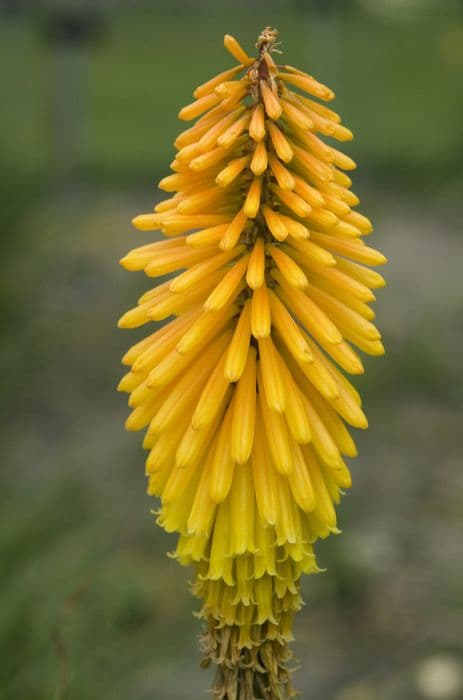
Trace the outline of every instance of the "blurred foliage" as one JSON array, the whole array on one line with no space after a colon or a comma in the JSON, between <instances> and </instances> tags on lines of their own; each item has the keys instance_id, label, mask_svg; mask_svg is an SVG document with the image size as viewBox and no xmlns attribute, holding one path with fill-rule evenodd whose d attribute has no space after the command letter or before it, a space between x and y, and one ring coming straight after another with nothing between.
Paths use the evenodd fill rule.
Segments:
<instances>
[{"instance_id":1,"label":"blurred foliage","mask_svg":"<svg viewBox=\"0 0 463 700\"><path fill-rule=\"evenodd\" d=\"M195 605L188 592L189 573L165 556L174 541L151 524L152 503L145 495L140 439L123 433L125 402L113 390L121 373L119 358L133 337L115 330L115 320L150 283L119 270L116 261L128 248L147 239L128 230L131 216L152 206L156 180L167 170L178 125L175 115L196 85L229 63L220 43L225 32L234 33L249 50L263 24L278 25L287 62L308 68L337 91L336 106L357 136L347 149L361 164L354 185L377 227L373 243L389 255L388 289L378 292L378 317L388 350L386 358L366 363L368 373L356 380L364 396L371 430L358 436L360 455L353 466L354 487L341 504L340 521L346 532L318 546L320 562L329 572L304 581L307 606L298 618L296 651L305 667L295 679L307 698L343 700L457 700L462 697L463 615L461 544L463 478L461 470L462 326L461 243L463 3L450 0L361 0L236 2L36 2L0 1L0 158L0 216L3 234L1 366L3 370L1 508L0 700L184 699L203 696L208 679L197 667Z\"/></svg>"},{"instance_id":2,"label":"blurred foliage","mask_svg":"<svg viewBox=\"0 0 463 700\"><path fill-rule=\"evenodd\" d=\"M137 11L118 2L114 11L90 13L86 2L80 14L73 7L67 12L21 14L2 20L0 50L3 65L15 66L0 75L1 94L8 95L0 116L0 147L10 167L23 173L40 171L53 161L56 96L60 89L58 63L63 60L63 38L69 37L68 53L83 53L81 98L85 112L85 129L78 164L97 178L112 181L144 178L162 170L171 156L177 124L173 116L190 97L192 87L214 71L230 64L219 40L225 31L236 32L250 48L263 22L279 26L283 49L294 64L315 65L321 78L337 87L338 106L347 123L354 123L358 138L351 151L377 173L387 171L409 179L411 173L416 181L434 180L443 169L462 167L458 156L463 143L460 125L463 115L463 104L457 87L463 68L463 23L458 4L451 1L431 5L427 11L415 11L414 21L405 21L401 9L411 3L396 2L396 9L383 15L379 10L383 3L358 3L357 10L334 12L343 3L269 2L264 13L260 1L243 10L243 3L172 3L159 9L158 3L137 3ZM8 124L15 124L15 139L10 138Z\"/></svg>"}]
</instances>

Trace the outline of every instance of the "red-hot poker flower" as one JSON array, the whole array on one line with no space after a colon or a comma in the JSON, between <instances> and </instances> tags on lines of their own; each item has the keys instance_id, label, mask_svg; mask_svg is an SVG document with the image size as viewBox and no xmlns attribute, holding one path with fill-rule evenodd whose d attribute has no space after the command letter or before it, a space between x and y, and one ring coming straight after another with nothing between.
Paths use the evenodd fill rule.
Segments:
<instances>
[{"instance_id":1,"label":"red-hot poker flower","mask_svg":"<svg viewBox=\"0 0 463 700\"><path fill-rule=\"evenodd\" d=\"M175 558L196 568L195 594L202 600L201 615L206 619L205 662L217 664L215 695L228 700L293 696L287 667L293 615L301 606L300 575L318 571L312 546L316 540L338 532L335 505L352 480L343 456L354 457L357 449L345 424L358 428L368 427L358 394L345 375L363 373L362 361L353 346L372 356L385 352L369 305L375 298L371 290L385 285L382 277L368 267L386 263L384 256L363 242L372 229L368 219L353 209L359 202L344 171L356 168L353 160L322 140L319 134L346 142L353 137L338 115L322 103L334 99L333 91L298 69L274 62L276 31L266 28L257 41L258 58L250 58L233 37L225 36L225 47L239 63L195 89L195 101L180 111L180 119L198 121L178 136L172 174L160 181L160 188L173 195L133 221L136 228L146 231L160 230L166 239L133 249L120 263L129 270L144 270L148 277L175 276L143 294L136 307L123 316L118 324L126 329L164 320L165 324L128 351L122 361L131 368L118 387L130 393L128 430L147 429L143 445L150 452L146 462L149 493L162 500L157 522L168 531L180 534Z\"/></svg>"}]
</instances>

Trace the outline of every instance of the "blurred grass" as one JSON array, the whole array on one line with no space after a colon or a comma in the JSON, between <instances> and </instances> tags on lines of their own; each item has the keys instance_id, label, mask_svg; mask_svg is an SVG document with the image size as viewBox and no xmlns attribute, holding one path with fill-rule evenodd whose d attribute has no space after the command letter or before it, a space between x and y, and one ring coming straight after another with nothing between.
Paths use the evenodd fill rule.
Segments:
<instances>
[{"instance_id":1,"label":"blurred grass","mask_svg":"<svg viewBox=\"0 0 463 700\"><path fill-rule=\"evenodd\" d=\"M457 88L463 67L463 25L451 1L446 12L417 14L414 22L387 21L363 11L333 20L303 3L269 3L267 12L259 2L244 11L241 4L204 3L200 6L175 3L169 8L140 4L138 11L120 9L107 15L101 39L88 51L85 80L84 109L87 116L82 164L104 181L139 179L161 172L169 160L178 126L175 116L181 106L191 98L192 87L230 63L220 43L224 32L237 33L250 51L263 23L279 26L285 61L317 66L317 77L335 86L338 99L336 103L346 122L354 125L357 137L351 151L364 163L369 162L378 168L399 171L407 179L412 171L416 181L434 176L445 167L456 168L463 143L460 126L463 115L463 105ZM44 43L41 14L1 23L0 30L0 59L15 69L1 72L0 92L8 96L0 115L0 145L6 162L21 172L36 172L49 163L53 141L53 103L59 55ZM15 139L10 138L10 125L15 124ZM327 33L327 23L333 23L332 33Z\"/></svg>"},{"instance_id":2,"label":"blurred grass","mask_svg":"<svg viewBox=\"0 0 463 700\"><path fill-rule=\"evenodd\" d=\"M388 289L378 292L377 313L388 350L386 358L366 361L367 375L358 379L371 423L370 431L358 436L360 456L353 466L354 487L341 504L340 521L346 532L318 546L320 561L329 573L305 580L307 606L298 618L296 650L305 668L295 679L307 699L323 697L338 700L412 700L424 697L414 678L415 663L443 652L461 666L463 614L461 550L461 397L463 392L460 260L461 125L463 106L459 92L463 70L462 18L451 1L435 15L416 13L414 22L388 19L365 11L318 14L303 2L285 3L226 4L114 7L102 38L81 58L84 78L79 111L85 117L71 172L59 171L56 134L59 54L43 42L40 11L0 20L0 93L5 97L0 113L0 134L3 247L1 364L3 369L1 507L0 700L72 700L117 698L175 700L204 696L208 678L196 667L194 604L188 592L189 573L164 556L175 542L151 524L138 436L124 434L125 400L113 390L121 373L119 358L134 336L116 330L116 319L149 284L118 269L116 259L146 236L129 233L130 216L151 206L157 178L166 172L179 126L175 114L190 98L192 87L229 63L220 45L223 32L236 33L249 49L263 23L278 25L288 62L308 67L337 90L337 107L357 136L348 150L361 164L354 185L377 227L372 243L389 255Z\"/></svg>"}]
</instances>

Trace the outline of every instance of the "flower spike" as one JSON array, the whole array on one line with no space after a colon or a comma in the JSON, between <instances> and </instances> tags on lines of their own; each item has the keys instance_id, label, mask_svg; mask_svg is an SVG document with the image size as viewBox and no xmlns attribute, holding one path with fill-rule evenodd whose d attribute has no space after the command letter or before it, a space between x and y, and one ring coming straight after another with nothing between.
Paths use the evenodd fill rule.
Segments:
<instances>
[{"instance_id":1,"label":"flower spike","mask_svg":"<svg viewBox=\"0 0 463 700\"><path fill-rule=\"evenodd\" d=\"M125 269L144 271L147 277L172 276L141 296L137 306L123 315L118 325L129 328L164 320L164 325L133 346L122 358L129 369L118 388L129 393L128 430L146 429L148 493L160 499L157 523L179 537L174 557L195 569L194 593L201 601L200 615L205 621L203 666L215 666L214 696L220 700L282 699L294 697L289 670L293 615L301 608L300 576L319 571L312 546L320 538L339 533L335 506L352 479L343 458L358 454L348 427L367 428L358 393L345 375L364 372L357 350L376 356L385 352L370 304L385 280L368 266L384 265L386 258L363 241L373 228L369 220L354 209L358 203L346 171L356 168L355 162L319 136L347 142L353 136L330 106L335 94L318 80L294 67L277 63L277 31L267 26L257 40L257 58L250 57L233 36L225 35L224 46L238 64L209 79L193 91L194 100L179 112L180 119L197 121L177 137L173 173L160 181L160 188L171 194L151 212L134 217L133 226L142 231L161 231L165 239L139 246L120 260Z\"/></svg>"}]
</instances>

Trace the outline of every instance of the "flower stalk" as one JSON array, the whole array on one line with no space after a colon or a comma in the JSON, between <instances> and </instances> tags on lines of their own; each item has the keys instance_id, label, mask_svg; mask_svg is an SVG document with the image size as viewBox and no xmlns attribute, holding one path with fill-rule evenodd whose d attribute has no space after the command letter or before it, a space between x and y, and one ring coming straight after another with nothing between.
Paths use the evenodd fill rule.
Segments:
<instances>
[{"instance_id":1,"label":"flower stalk","mask_svg":"<svg viewBox=\"0 0 463 700\"><path fill-rule=\"evenodd\" d=\"M372 356L385 352L369 305L385 280L369 267L386 263L383 255L363 242L373 228L368 219L353 209L359 203L346 172L356 167L354 161L319 136L343 142L353 137L338 115L324 104L335 97L330 89L292 66L277 64L277 31L267 27L258 38L256 59L249 57L233 36L225 35L224 46L239 63L197 87L194 102L180 110L180 119L197 121L177 137L172 172L158 186L172 195L132 221L140 231L161 231L165 239L133 249L120 262L128 270L143 270L148 277L174 276L142 294L136 307L119 319L125 329L164 320L166 324L128 350L122 361L131 368L118 387L130 394L131 413L126 425L129 430L146 429L148 493L161 499L156 523L180 536L173 557L195 569L194 594L199 598L206 629L202 642L204 666L215 665L214 697L224 700L282 699L294 697L290 676L293 615L301 608L300 576L318 572L313 546L317 539L338 533L335 506L352 479L343 457L355 457L356 447L347 426L367 428L359 395L345 374L362 374L364 368L355 347Z\"/></svg>"}]
</instances>

